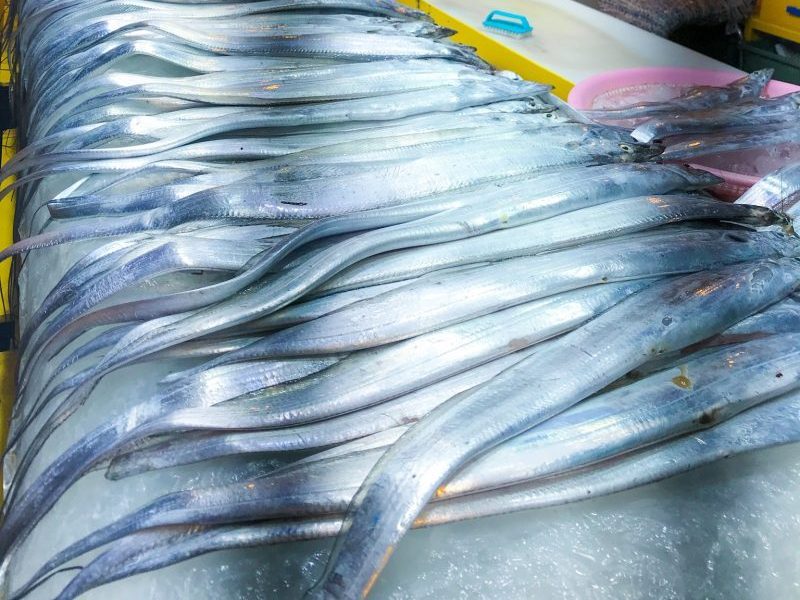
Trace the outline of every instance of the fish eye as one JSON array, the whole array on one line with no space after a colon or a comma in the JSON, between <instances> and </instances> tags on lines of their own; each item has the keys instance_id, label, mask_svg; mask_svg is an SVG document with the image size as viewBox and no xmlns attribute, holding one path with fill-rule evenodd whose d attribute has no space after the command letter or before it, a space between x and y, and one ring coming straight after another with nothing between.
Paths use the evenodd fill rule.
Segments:
<instances>
[{"instance_id":1,"label":"fish eye","mask_svg":"<svg viewBox=\"0 0 800 600\"><path fill-rule=\"evenodd\" d=\"M625 143L621 143L619 146L622 151L626 152L630 152L632 151L632 147L630 145Z\"/></svg>"}]
</instances>

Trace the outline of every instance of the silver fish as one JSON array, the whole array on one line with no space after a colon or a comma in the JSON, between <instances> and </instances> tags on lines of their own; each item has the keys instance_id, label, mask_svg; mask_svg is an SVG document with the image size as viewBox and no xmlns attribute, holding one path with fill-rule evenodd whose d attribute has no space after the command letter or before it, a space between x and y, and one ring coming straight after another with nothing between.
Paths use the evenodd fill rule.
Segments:
<instances>
[{"instance_id":1,"label":"silver fish","mask_svg":"<svg viewBox=\"0 0 800 600\"><path fill-rule=\"evenodd\" d=\"M632 137L638 141L645 142L681 135L694 135L723 130L730 131L740 128L751 128L758 125L773 125L777 123L788 125L797 118L797 114L800 107L800 94L794 93L775 98L757 99L732 106L720 106L711 110L690 112L682 112L652 118L638 125L631 133Z\"/></svg>"},{"instance_id":2,"label":"silver fish","mask_svg":"<svg viewBox=\"0 0 800 600\"><path fill-rule=\"evenodd\" d=\"M606 121L643 118L671 112L697 110L726 105L740 100L757 98L762 92L774 73L772 69L763 69L749 74L724 87L708 86L696 86L688 88L675 98L664 102L644 102L631 106L616 108L587 110L582 112L593 119Z\"/></svg>"},{"instance_id":3,"label":"silver fish","mask_svg":"<svg viewBox=\"0 0 800 600\"><path fill-rule=\"evenodd\" d=\"M735 203L763 206L771 208L782 212L786 212L795 205L800 197L800 163L790 163L764 176L737 199Z\"/></svg>"},{"instance_id":4,"label":"silver fish","mask_svg":"<svg viewBox=\"0 0 800 600\"><path fill-rule=\"evenodd\" d=\"M625 301L561 340L557 350L531 356L475 392L440 407L401 438L381 459L354 499L341 536L323 579L310 595L314 597L351 597L368 593L396 543L413 522L437 487L470 459L588 396L655 354L697 342L787 295L797 287L799 271L796 262L782 260L774 262L760 261L688 276L653 286ZM546 375L561 370L569 360L571 381ZM481 419L472 421L469 417L473 410L480 411ZM531 401L530 390L537 389L539 397ZM377 512L382 516L376 521L372 516ZM484 427L485 422L494 423L491 428ZM411 464L405 457L414 456Z\"/></svg>"},{"instance_id":5,"label":"silver fish","mask_svg":"<svg viewBox=\"0 0 800 600\"><path fill-rule=\"evenodd\" d=\"M540 427L494 449L473 465L464 480L464 485L487 485L489 491L453 497L461 487L457 484L440 490L412 526L418 527L579 500L632 487L675 474L720 457L717 448L705 441L726 439L725 451L736 452L796 440L798 435L798 403L796 391L776 401L748 411L746 403L739 408L745 412L707 430L623 455L614 461L603 462L581 471L569 469L557 478L533 478L515 486L491 487L497 483L495 468L499 464L502 472L503 459L520 463L529 453L533 458L547 450L537 447L536 441L552 444L553 456L557 456L559 448L569 448L570 435L580 435L582 426L589 431L595 418L620 419L621 438L634 443L637 433L624 425L625 418L635 422L637 401L646 397L653 410L660 411L657 398L647 398L658 386L650 390L643 381L641 391L618 406L607 396L588 401L585 408L571 409ZM336 475L323 476L334 469L336 458L291 466L248 484L205 490L205 508L210 511L199 527L239 521L238 527L246 528L244 521L283 515L280 500L308 507L305 516L326 517L325 510L335 507L334 513L341 513L358 487L358 483L381 453L347 455L337 471L340 487L336 487ZM31 582L82 553L125 535L135 538L141 529L180 526L190 520L180 509L194 513L201 509L199 500L179 492L161 499L105 529L97 532L62 551L41 568ZM785 419L778 429L770 427L754 438L734 434L749 430L750 425L768 423L777 418ZM724 374L726 357L738 358L748 351L748 344L723 353L717 358ZM623 448L615 446L612 435L603 450L612 453ZM251 497L257 489L263 502L254 508ZM745 399L757 389L737 393L734 387L733 396ZM677 395L663 386L666 378L660 375L662 394ZM688 460L679 453L687 450L699 460ZM794 357L794 385L798 385L797 361ZM765 376L775 381L774 370L768 368ZM149 550L134 543L134 547L143 552ZM231 504L227 508L224 502L226 494ZM665 456L674 456L677 460L664 460ZM772 393L781 395L780 389L780 385ZM316 472L324 481L315 481ZM461 473L453 481L461 481ZM702 423L691 428L705 427Z\"/></svg>"},{"instance_id":6,"label":"silver fish","mask_svg":"<svg viewBox=\"0 0 800 600\"><path fill-rule=\"evenodd\" d=\"M403 286L331 314L331 318L351 329L353 323L359 324L349 342L328 325L309 323L310 331L319 330L323 335L315 344L327 341L330 345L316 347L313 352L344 352L405 339L551 294L591 284L679 273L754 258L796 253L791 242L787 248L782 238L754 236L749 242L743 237L726 238L726 233L687 232L681 241L671 232L655 233L650 240L632 239L598 244L592 254L593 262L587 266L585 248L581 247L556 254L510 260L488 266L424 277L417 283ZM333 369L313 385L284 390L274 398L269 394L269 402L279 401L283 409L270 414L254 413L245 401L240 407L230 403L208 415L188 413L170 416L171 428L179 424L184 429L216 423L215 428L256 428L286 425L329 416L377 401L359 387L352 386L353 375L343 376L348 369L359 371L359 361L374 362L375 356L360 356L339 369ZM95 371L51 410L50 422L60 423L76 409L84 396L94 385ZM219 360L244 360L269 354L271 338L258 343ZM388 323L380 316L388 314L411 315ZM38 437L40 443L46 438L52 425L46 423ZM710 239L720 252L709 253ZM252 399L256 406L267 399L256 397ZM333 390L346 381L346 389ZM98 368L104 368L108 353ZM651 252L654 247L660 248L658 255ZM395 363L381 360L387 367ZM136 337L136 329L129 336ZM379 392L386 393L386 385Z\"/></svg>"}]
</instances>

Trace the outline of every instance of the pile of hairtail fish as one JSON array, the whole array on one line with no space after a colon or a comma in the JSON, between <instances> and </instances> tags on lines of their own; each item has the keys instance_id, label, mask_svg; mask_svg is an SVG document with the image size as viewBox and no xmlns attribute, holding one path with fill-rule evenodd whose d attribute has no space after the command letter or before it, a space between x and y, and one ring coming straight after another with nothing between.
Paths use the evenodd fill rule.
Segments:
<instances>
[{"instance_id":1,"label":"pile of hairtail fish","mask_svg":"<svg viewBox=\"0 0 800 600\"><path fill-rule=\"evenodd\" d=\"M262 0L220 3L149 0L18 0L10 7L18 25L4 37L13 62L19 152L2 168L3 196L15 193L17 242L0 253L16 265L19 302L19 363L16 398L4 461L4 497L0 538L5 598L73 598L100 586L216 551L325 539L305 589L272 590L274 597L361 598L368 595L408 531L511 512L567 504L640 486L737 454L800 440L800 243L790 225L800 193L800 164L787 164L731 203L709 193L722 180L685 164L724 152L800 145L799 94L763 99L770 72L755 72L724 87L691 87L672 100L578 113L550 94L550 88L494 69L424 14L388 0ZM195 595L189 574L182 597Z\"/></svg>"}]
</instances>

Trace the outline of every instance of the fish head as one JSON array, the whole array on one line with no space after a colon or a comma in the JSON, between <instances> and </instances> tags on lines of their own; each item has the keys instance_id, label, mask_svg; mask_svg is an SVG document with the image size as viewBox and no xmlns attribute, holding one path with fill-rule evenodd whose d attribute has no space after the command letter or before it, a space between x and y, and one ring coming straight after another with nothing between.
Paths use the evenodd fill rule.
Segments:
<instances>
[{"instance_id":1,"label":"fish head","mask_svg":"<svg viewBox=\"0 0 800 600\"><path fill-rule=\"evenodd\" d=\"M627 141L618 142L618 147L617 160L620 162L644 162L655 158L662 154L665 148L664 144L652 142L648 143L629 140Z\"/></svg>"},{"instance_id":2,"label":"fish head","mask_svg":"<svg viewBox=\"0 0 800 600\"><path fill-rule=\"evenodd\" d=\"M451 37L457 33L455 30L445 27L441 27L430 21L422 21L397 19L389 22L394 30L409 35L419 37L425 37L433 39L443 39Z\"/></svg>"},{"instance_id":3,"label":"fish head","mask_svg":"<svg viewBox=\"0 0 800 600\"><path fill-rule=\"evenodd\" d=\"M800 257L800 239L793 232L787 231L763 231L762 233L765 237L767 243L778 255L786 257Z\"/></svg>"},{"instance_id":4,"label":"fish head","mask_svg":"<svg viewBox=\"0 0 800 600\"><path fill-rule=\"evenodd\" d=\"M528 105L528 112L551 112L556 110L556 107L549 103L544 99L540 96L533 96L523 101Z\"/></svg>"},{"instance_id":5,"label":"fish head","mask_svg":"<svg viewBox=\"0 0 800 600\"><path fill-rule=\"evenodd\" d=\"M544 118L555 123L563 124L575 122L570 115L566 113L555 107L552 107L552 110L544 111Z\"/></svg>"},{"instance_id":6,"label":"fish head","mask_svg":"<svg viewBox=\"0 0 800 600\"><path fill-rule=\"evenodd\" d=\"M784 96L780 98L785 99L791 103L792 108L800 108L800 92L793 92Z\"/></svg>"},{"instance_id":7,"label":"fish head","mask_svg":"<svg viewBox=\"0 0 800 600\"><path fill-rule=\"evenodd\" d=\"M758 249L762 257L800 258L800 238L790 234L779 228L757 229L748 229L743 227L736 229L725 229L719 231L720 239L728 243L735 242L744 243Z\"/></svg>"},{"instance_id":8,"label":"fish head","mask_svg":"<svg viewBox=\"0 0 800 600\"><path fill-rule=\"evenodd\" d=\"M499 70L494 73L496 76L505 78L514 81L521 81L524 79L520 75L513 71L509 70Z\"/></svg>"},{"instance_id":9,"label":"fish head","mask_svg":"<svg viewBox=\"0 0 800 600\"><path fill-rule=\"evenodd\" d=\"M558 108L551 105L545 102L537 97L525 101L527 107L525 112L530 113L553 113L558 111Z\"/></svg>"},{"instance_id":10,"label":"fish head","mask_svg":"<svg viewBox=\"0 0 800 600\"><path fill-rule=\"evenodd\" d=\"M413 20L420 20L432 22L433 20L430 15L420 10L395 2L392 0L376 0L376 5L384 10L388 13L393 13L398 17Z\"/></svg>"},{"instance_id":11,"label":"fish head","mask_svg":"<svg viewBox=\"0 0 800 600\"><path fill-rule=\"evenodd\" d=\"M784 214L770 208L754 205L746 205L742 204L743 207L747 207L748 214L741 217L741 222L752 226L759 227L776 226L783 229L786 233L791 233L791 218Z\"/></svg>"},{"instance_id":12,"label":"fish head","mask_svg":"<svg viewBox=\"0 0 800 600\"><path fill-rule=\"evenodd\" d=\"M758 70L753 72L730 85L741 90L742 97L758 97L772 78L775 69L769 68Z\"/></svg>"},{"instance_id":13,"label":"fish head","mask_svg":"<svg viewBox=\"0 0 800 600\"><path fill-rule=\"evenodd\" d=\"M574 143L590 153L605 158L607 162L642 162L659 155L665 149L661 144L637 142L631 138L627 130L620 128L597 125L586 125L580 140Z\"/></svg>"},{"instance_id":14,"label":"fish head","mask_svg":"<svg viewBox=\"0 0 800 600\"><path fill-rule=\"evenodd\" d=\"M724 179L707 171L687 165L667 164L664 167L674 172L682 177L686 182L688 186L694 189L702 189L723 183Z\"/></svg>"},{"instance_id":15,"label":"fish head","mask_svg":"<svg viewBox=\"0 0 800 600\"><path fill-rule=\"evenodd\" d=\"M458 31L450 28L439 26L435 27L434 37L439 38L448 38L458 33Z\"/></svg>"},{"instance_id":16,"label":"fish head","mask_svg":"<svg viewBox=\"0 0 800 600\"><path fill-rule=\"evenodd\" d=\"M445 40L438 42L449 49L448 57L452 60L458 60L466 64L488 72L493 72L493 67L477 55L474 47Z\"/></svg>"}]
</instances>

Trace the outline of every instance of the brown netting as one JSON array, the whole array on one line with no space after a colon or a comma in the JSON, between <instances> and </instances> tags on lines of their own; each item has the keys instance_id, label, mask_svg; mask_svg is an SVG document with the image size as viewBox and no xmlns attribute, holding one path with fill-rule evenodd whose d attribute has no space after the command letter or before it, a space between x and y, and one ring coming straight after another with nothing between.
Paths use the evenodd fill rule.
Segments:
<instances>
[{"instance_id":1,"label":"brown netting","mask_svg":"<svg viewBox=\"0 0 800 600\"><path fill-rule=\"evenodd\" d=\"M715 25L741 22L751 14L756 4L756 0L596 0L596 6L602 11L644 29L665 37L678 28L687 25Z\"/></svg>"}]
</instances>

